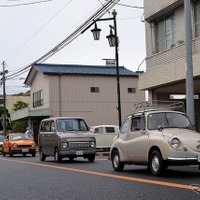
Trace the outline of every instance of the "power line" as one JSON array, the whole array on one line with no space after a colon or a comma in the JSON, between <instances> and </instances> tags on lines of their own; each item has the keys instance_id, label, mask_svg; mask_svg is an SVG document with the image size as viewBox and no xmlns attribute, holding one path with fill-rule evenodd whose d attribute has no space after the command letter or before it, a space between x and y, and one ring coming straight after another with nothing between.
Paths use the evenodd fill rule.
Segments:
<instances>
[{"instance_id":1,"label":"power line","mask_svg":"<svg viewBox=\"0 0 200 200\"><path fill-rule=\"evenodd\" d=\"M62 10L64 10L65 7L71 3L72 0L69 0L64 6L64 7L63 7L57 12L56 13L53 17L49 20L40 28L26 41L17 49L9 56L8 56L6 60L10 58L14 55L21 49L31 40L33 39L31 38L33 38L43 29L58 15Z\"/></svg>"},{"instance_id":2,"label":"power line","mask_svg":"<svg viewBox=\"0 0 200 200\"><path fill-rule=\"evenodd\" d=\"M110 0L105 3L91 16L81 25L71 34L57 45L41 57L36 60L28 65L24 67L24 68L17 72L6 77L10 78L15 77L20 74L24 73L25 70L28 71L30 67L36 63L43 62L65 47L67 45L70 43L79 36L80 36L83 30L87 27L94 23L95 20L100 18L109 10L121 0Z\"/></svg>"},{"instance_id":3,"label":"power line","mask_svg":"<svg viewBox=\"0 0 200 200\"><path fill-rule=\"evenodd\" d=\"M16 4L10 5L0 5L0 7L8 7L6 8L10 7L14 7L25 6L36 4L49 2L54 0L42 0L44 1L40 1L25 3Z\"/></svg>"},{"instance_id":4,"label":"power line","mask_svg":"<svg viewBox=\"0 0 200 200\"><path fill-rule=\"evenodd\" d=\"M126 7L138 9L144 9L144 7L140 6L136 6L125 4L118 3L116 4L124 7Z\"/></svg>"}]
</instances>

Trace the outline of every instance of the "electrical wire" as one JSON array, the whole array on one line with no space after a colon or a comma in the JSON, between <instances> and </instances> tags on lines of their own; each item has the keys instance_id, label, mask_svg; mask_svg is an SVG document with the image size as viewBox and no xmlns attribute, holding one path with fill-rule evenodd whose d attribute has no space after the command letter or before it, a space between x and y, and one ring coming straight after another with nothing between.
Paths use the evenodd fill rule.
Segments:
<instances>
[{"instance_id":1,"label":"electrical wire","mask_svg":"<svg viewBox=\"0 0 200 200\"><path fill-rule=\"evenodd\" d=\"M17 49L10 55L6 58L6 60L10 58L14 55L21 49L31 40L43 29L57 16L60 12L66 8L66 6L70 4L72 0L69 0L64 6L64 8L63 6L60 10L59 9L57 13L56 11L56 14L49 20L40 28L27 40Z\"/></svg>"},{"instance_id":2,"label":"electrical wire","mask_svg":"<svg viewBox=\"0 0 200 200\"><path fill-rule=\"evenodd\" d=\"M8 8L13 7L26 6L27 6L35 4L44 3L49 2L54 0L42 0L44 1L40 1L25 3L16 4L10 5L0 5L0 7L5 7L7 8L10 7Z\"/></svg>"},{"instance_id":3,"label":"electrical wire","mask_svg":"<svg viewBox=\"0 0 200 200\"><path fill-rule=\"evenodd\" d=\"M125 4L118 3L117 5L125 7L133 8L138 9L144 9L144 7L140 6L136 6Z\"/></svg>"},{"instance_id":4,"label":"electrical wire","mask_svg":"<svg viewBox=\"0 0 200 200\"><path fill-rule=\"evenodd\" d=\"M36 60L23 68L19 71L13 74L7 76L7 78L11 78L23 73L24 73L24 71L29 69L32 66L37 63L39 63L43 62L65 47L67 45L70 43L79 36L81 35L83 30L89 26L94 23L94 21L100 18L109 10L117 4L120 0L110 0L105 3L91 16L81 25L71 34L57 45L41 57Z\"/></svg>"}]
</instances>

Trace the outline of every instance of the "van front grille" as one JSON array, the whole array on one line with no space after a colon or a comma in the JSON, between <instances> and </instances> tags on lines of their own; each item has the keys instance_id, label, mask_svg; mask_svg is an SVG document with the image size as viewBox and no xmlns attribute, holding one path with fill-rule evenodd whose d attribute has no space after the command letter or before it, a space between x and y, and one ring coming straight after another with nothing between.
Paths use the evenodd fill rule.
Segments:
<instances>
[{"instance_id":1,"label":"van front grille","mask_svg":"<svg viewBox=\"0 0 200 200\"><path fill-rule=\"evenodd\" d=\"M69 147L72 148L89 148L89 142L69 142Z\"/></svg>"}]
</instances>

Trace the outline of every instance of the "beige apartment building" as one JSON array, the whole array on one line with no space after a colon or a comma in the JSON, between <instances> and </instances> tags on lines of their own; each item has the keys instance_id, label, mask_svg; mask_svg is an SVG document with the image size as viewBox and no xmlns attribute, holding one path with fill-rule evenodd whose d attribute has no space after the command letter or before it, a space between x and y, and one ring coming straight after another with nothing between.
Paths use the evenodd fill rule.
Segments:
<instances>
[{"instance_id":1,"label":"beige apartment building","mask_svg":"<svg viewBox=\"0 0 200 200\"><path fill-rule=\"evenodd\" d=\"M139 82L139 90L148 90L148 96L149 100L166 100L173 99L178 96L182 101L186 100L182 96L186 95L186 86L185 82L186 78L185 49L185 32L184 9L184 0L163 0L159 1L155 0L144 0L144 13L145 21L146 43L146 72L140 75ZM193 60L194 91L195 95L195 110L196 126L199 131L200 129L200 0L191 0L192 36Z\"/></svg>"},{"instance_id":2,"label":"beige apartment building","mask_svg":"<svg viewBox=\"0 0 200 200\"><path fill-rule=\"evenodd\" d=\"M21 119L29 119L30 127L33 129L35 141L37 142L37 135L40 121L45 118L69 116L74 117L83 117L90 127L91 126L106 124L111 124L118 125L117 94L117 89L116 68L112 66L70 65L52 64L35 64L30 70L25 82L25 84L29 86L31 90L31 104L30 109L21 110L12 114L10 119L13 121ZM133 111L133 107L135 103L146 100L144 91L138 91L138 84L139 74L120 66L119 68L121 100L122 121Z\"/></svg>"}]
</instances>

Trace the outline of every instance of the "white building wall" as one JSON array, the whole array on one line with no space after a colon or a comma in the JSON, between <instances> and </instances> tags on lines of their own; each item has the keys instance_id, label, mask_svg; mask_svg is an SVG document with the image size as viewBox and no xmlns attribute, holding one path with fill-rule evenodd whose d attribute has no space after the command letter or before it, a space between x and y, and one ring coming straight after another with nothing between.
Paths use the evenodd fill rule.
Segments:
<instances>
[{"instance_id":1,"label":"white building wall","mask_svg":"<svg viewBox=\"0 0 200 200\"><path fill-rule=\"evenodd\" d=\"M43 92L43 96L47 97L44 99L42 108L48 108L49 106L49 83L48 76L45 75L44 76L42 72L37 72L34 78L34 81L31 86L31 105L32 103L31 108L34 109L38 109L38 107L33 108L33 95L34 93L39 91L42 90Z\"/></svg>"},{"instance_id":2,"label":"white building wall","mask_svg":"<svg viewBox=\"0 0 200 200\"><path fill-rule=\"evenodd\" d=\"M42 87L44 91L44 106L37 107L37 109L41 109L46 107L48 105L52 110L52 117L65 116L76 116L83 117L88 122L89 126L101 124L114 124L118 125L118 112L116 108L117 104L117 92L116 85L117 87L116 77L92 76L64 76L60 76L56 75L52 76L46 76L38 74L34 81L33 88L37 88L38 91ZM145 95L143 91L138 91L138 77L121 77L120 79L121 97L122 122L126 116L132 112L134 103L145 100ZM99 93L91 93L90 88L92 87L99 87L100 91ZM136 88L136 93L128 93L127 88ZM39 80L41 81L39 84Z\"/></svg>"}]
</instances>

